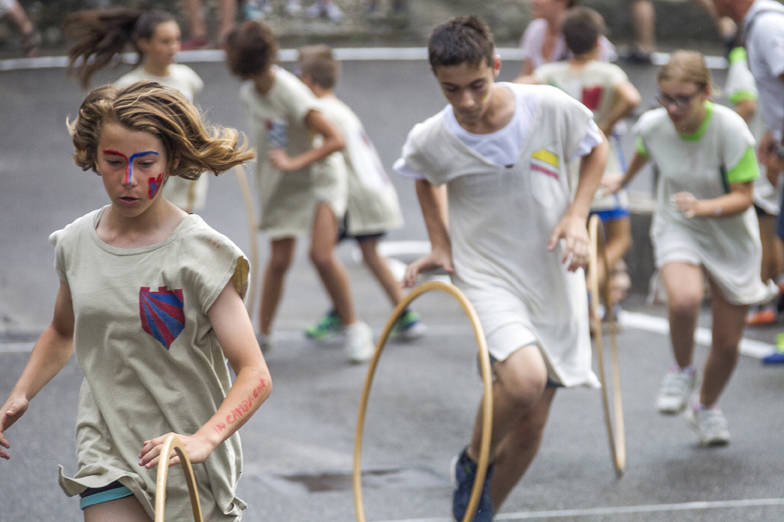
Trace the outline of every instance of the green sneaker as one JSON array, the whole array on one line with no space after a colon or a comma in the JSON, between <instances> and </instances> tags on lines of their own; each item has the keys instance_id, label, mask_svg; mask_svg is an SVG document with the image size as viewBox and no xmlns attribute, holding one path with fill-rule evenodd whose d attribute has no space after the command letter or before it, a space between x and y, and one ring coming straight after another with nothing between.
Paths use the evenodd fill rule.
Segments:
<instances>
[{"instance_id":1,"label":"green sneaker","mask_svg":"<svg viewBox=\"0 0 784 522\"><path fill-rule=\"evenodd\" d=\"M318 341L328 341L343 330L343 326L339 317L336 311L333 310L329 312L320 320L317 323L306 328L304 333L307 338Z\"/></svg>"},{"instance_id":2,"label":"green sneaker","mask_svg":"<svg viewBox=\"0 0 784 522\"><path fill-rule=\"evenodd\" d=\"M426 327L421 321L419 315L415 312L410 310L406 310L397 321L391 332L391 337L397 340L408 341L416 339L424 335Z\"/></svg>"}]
</instances>

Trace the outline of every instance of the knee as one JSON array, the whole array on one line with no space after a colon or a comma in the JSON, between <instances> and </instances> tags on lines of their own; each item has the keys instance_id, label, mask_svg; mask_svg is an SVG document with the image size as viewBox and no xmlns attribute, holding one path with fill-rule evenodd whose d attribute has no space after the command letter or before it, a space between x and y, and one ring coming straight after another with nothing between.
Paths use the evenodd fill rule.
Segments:
<instances>
[{"instance_id":1,"label":"knee","mask_svg":"<svg viewBox=\"0 0 784 522\"><path fill-rule=\"evenodd\" d=\"M546 386L547 380L546 374L538 375L532 375L519 375L507 380L507 382L502 383L503 391L511 405L516 409L524 411L528 411L539 401Z\"/></svg>"},{"instance_id":2,"label":"knee","mask_svg":"<svg viewBox=\"0 0 784 522\"><path fill-rule=\"evenodd\" d=\"M668 307L671 312L678 315L693 315L697 313L703 297L694 292L671 292L668 296Z\"/></svg>"},{"instance_id":3,"label":"knee","mask_svg":"<svg viewBox=\"0 0 784 522\"><path fill-rule=\"evenodd\" d=\"M319 247L311 245L309 252L309 258L312 264L318 268L322 268L330 265L333 261L333 250L330 248Z\"/></svg>"},{"instance_id":4,"label":"knee","mask_svg":"<svg viewBox=\"0 0 784 522\"><path fill-rule=\"evenodd\" d=\"M284 254L273 254L270 258L268 262L268 270L273 274L280 276L284 276L290 266L292 260L292 256Z\"/></svg>"}]
</instances>

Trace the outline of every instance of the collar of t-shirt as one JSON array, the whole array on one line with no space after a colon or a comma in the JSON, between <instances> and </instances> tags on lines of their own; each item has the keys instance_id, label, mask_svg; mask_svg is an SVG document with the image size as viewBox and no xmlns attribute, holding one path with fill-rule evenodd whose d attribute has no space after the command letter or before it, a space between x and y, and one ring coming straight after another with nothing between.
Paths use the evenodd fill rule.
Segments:
<instances>
[{"instance_id":1,"label":"collar of t-shirt","mask_svg":"<svg viewBox=\"0 0 784 522\"><path fill-rule=\"evenodd\" d=\"M539 102L539 96L522 96L513 88L512 88L499 81L499 85L510 88L515 96L515 109L512 119L502 128L491 133L483 134L477 134L469 132L458 123L451 104L444 109L444 121L448 130L477 155L496 165L511 168L517 160L521 152L528 134L531 121Z\"/></svg>"}]
</instances>

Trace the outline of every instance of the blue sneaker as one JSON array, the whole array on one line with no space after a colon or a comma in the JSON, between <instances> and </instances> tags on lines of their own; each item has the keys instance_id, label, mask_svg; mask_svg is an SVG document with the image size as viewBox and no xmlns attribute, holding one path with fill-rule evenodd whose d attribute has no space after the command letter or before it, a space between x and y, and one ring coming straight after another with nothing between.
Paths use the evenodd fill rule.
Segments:
<instances>
[{"instance_id":1,"label":"blue sneaker","mask_svg":"<svg viewBox=\"0 0 784 522\"><path fill-rule=\"evenodd\" d=\"M329 312L320 320L317 323L306 328L304 333L307 338L318 341L327 341L343 331L343 325L336 311L333 310Z\"/></svg>"},{"instance_id":2,"label":"blue sneaker","mask_svg":"<svg viewBox=\"0 0 784 522\"><path fill-rule=\"evenodd\" d=\"M762 361L763 364L784 364L784 333L779 333L776 338L776 347L774 351L769 355L763 358Z\"/></svg>"},{"instance_id":3,"label":"blue sneaker","mask_svg":"<svg viewBox=\"0 0 784 522\"><path fill-rule=\"evenodd\" d=\"M427 328L421 321L419 315L415 312L407 309L396 322L391 333L392 338L396 340L409 341L416 339L424 335Z\"/></svg>"},{"instance_id":4,"label":"blue sneaker","mask_svg":"<svg viewBox=\"0 0 784 522\"><path fill-rule=\"evenodd\" d=\"M477 469L477 463L469 458L465 449L453 459L451 467L453 487L453 504L452 511L456 522L462 522L467 509ZM477 509L472 522L492 522L494 514L492 502L489 491L489 484L492 473L492 464L487 470Z\"/></svg>"}]
</instances>

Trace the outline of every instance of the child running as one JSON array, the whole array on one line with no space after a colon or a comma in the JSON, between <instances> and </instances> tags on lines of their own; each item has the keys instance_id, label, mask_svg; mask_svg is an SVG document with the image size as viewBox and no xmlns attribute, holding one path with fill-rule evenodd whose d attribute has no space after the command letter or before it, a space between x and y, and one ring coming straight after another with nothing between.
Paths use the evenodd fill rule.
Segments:
<instances>
[{"instance_id":1,"label":"child running","mask_svg":"<svg viewBox=\"0 0 784 522\"><path fill-rule=\"evenodd\" d=\"M562 18L567 10L578 5L580 0L530 0L531 12L534 19L527 25L520 42L520 47L523 54L521 70L516 81L524 83L530 81L531 76L538 67L544 64L567 59L569 55L561 29ZM615 59L616 55L614 45L602 34L599 44L598 60L609 61Z\"/></svg>"},{"instance_id":2,"label":"child running","mask_svg":"<svg viewBox=\"0 0 784 522\"><path fill-rule=\"evenodd\" d=\"M114 61L130 43L137 55L136 65L133 70L121 76L115 83L118 87L125 87L139 81L154 81L162 85L179 90L191 103L204 86L202 79L187 65L175 63L175 59L180 50L181 32L177 21L171 14L158 10L143 10L117 8L105 10L90 10L77 12L68 16L65 21L65 31L75 42L69 52L69 67L80 79L82 86L86 88L92 76L96 71ZM208 186L208 176L201 176L193 180L173 176L163 187L163 195L177 206L189 213L203 209L206 202Z\"/></svg>"},{"instance_id":3,"label":"child running","mask_svg":"<svg viewBox=\"0 0 784 522\"><path fill-rule=\"evenodd\" d=\"M300 48L298 61L302 80L313 92L319 100L321 110L338 128L346 141L346 148L338 153L337 164L325 161L323 166L333 166L347 172L349 193L347 211L344 217L338 240L353 238L357 241L365 264L385 291L394 307L402 300L402 288L385 260L378 252L378 243L387 230L401 226L403 220L396 192L385 171L380 159L361 122L352 110L336 96L334 90L340 71L339 63L335 59L330 48L324 44ZM392 332L393 339L412 340L424 334L425 328L416 311L405 309ZM317 323L307 328L305 332L308 337L317 340L327 340L341 330L341 321L336 311L332 310Z\"/></svg>"},{"instance_id":4,"label":"child running","mask_svg":"<svg viewBox=\"0 0 784 522\"><path fill-rule=\"evenodd\" d=\"M282 295L284 278L292 261L297 236L311 234L310 257L339 317L346 336L346 349L350 362L357 363L369 360L375 349L370 328L356 317L346 270L335 254L338 224L346 209L348 193L344 170L323 168L318 176L312 171L319 160L335 161L331 154L344 148L345 140L337 128L323 113L314 95L296 76L276 65L277 41L269 28L259 21L247 21L230 32L226 40L226 55L231 72L245 81L240 90L240 98L253 130L258 153L257 176L261 208L260 226L270 238L270 257L264 273L259 316L260 343L266 350L270 345L271 326Z\"/></svg>"},{"instance_id":5,"label":"child running","mask_svg":"<svg viewBox=\"0 0 784 522\"><path fill-rule=\"evenodd\" d=\"M458 17L434 28L427 48L431 67L449 106L412 129L395 166L398 173L416 178L416 189L433 251L408 266L404 282L412 287L421 271L442 267L476 307L494 364L492 440L490 450L493 468L488 471L475 521L489 521L527 469L537 452L556 387L599 386L592 369L586 292L583 271L589 251L586 221L591 202L604 170L609 147L587 108L561 91L549 86L495 83L501 66L489 27L476 17ZM455 483L452 512L456 520L463 520L474 479L481 435L481 410L470 442L451 466ZM578 181L569 178L567 162L582 156ZM446 185L448 205L444 204L442 185Z\"/></svg>"},{"instance_id":6,"label":"child running","mask_svg":"<svg viewBox=\"0 0 784 522\"><path fill-rule=\"evenodd\" d=\"M196 108L178 92L151 82L140 82L123 89L106 85L88 93L71 128L75 164L100 175L110 203L83 216L50 236L60 283L51 323L37 340L27 364L0 412L0 457L10 459L10 445L4 434L25 412L34 396L63 368L75 350L84 377L80 392L76 431L78 471L70 478L60 470L59 484L68 496L80 495L85 521L152 520L157 463L166 435L176 432L193 462L205 521L238 521L246 504L234 494L241 471L241 448L237 431L269 396L272 382L242 301L248 284L249 264L239 248L196 215L187 214L160 196L160 188L168 176L191 178L209 170L217 174L252 158L252 153L237 147L238 135L233 129L206 129ZM191 515L185 480L173 478L168 485L166 520L188 520ZM237 376L232 385L226 360Z\"/></svg>"},{"instance_id":7,"label":"child running","mask_svg":"<svg viewBox=\"0 0 784 522\"><path fill-rule=\"evenodd\" d=\"M582 7L568 9L562 21L562 33L572 57L567 60L543 65L533 72L537 82L558 87L593 111L594 119L599 127L609 139L610 152L603 180L621 176L625 169L620 137L616 129L619 123L640 104L640 95L623 70L616 65L598 60L601 37L604 25L601 15L593 9ZM608 306L615 305L629 287L628 275L622 267L623 257L631 245L631 229L628 196L625 190L609 195L600 188L591 205L591 213L596 214L601 218L606 234L605 252L611 273L612 303L604 303ZM604 265L600 263L598 267L600 287L609 275L604 273Z\"/></svg>"},{"instance_id":8,"label":"child running","mask_svg":"<svg viewBox=\"0 0 784 522\"><path fill-rule=\"evenodd\" d=\"M658 74L659 102L663 107L644 113L635 127L639 136L637 150L624 176L617 186L624 187L648 161L653 161L659 172L656 209L651 229L656 264L665 285L671 340L676 364L665 374L656 402L657 411L664 414L677 414L684 410L703 446L726 445L731 440L726 418L718 406L719 399L735 368L748 305L767 300L776 290L767 288L760 280L761 249L757 219L752 206L752 186L758 174L753 137L743 119L731 109L710 103L711 78L703 56L696 51L676 51ZM698 396L689 404L691 395L697 384L697 373L693 365L694 333L703 296L704 275L707 275L712 297L712 342Z\"/></svg>"}]
</instances>

